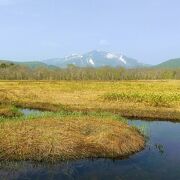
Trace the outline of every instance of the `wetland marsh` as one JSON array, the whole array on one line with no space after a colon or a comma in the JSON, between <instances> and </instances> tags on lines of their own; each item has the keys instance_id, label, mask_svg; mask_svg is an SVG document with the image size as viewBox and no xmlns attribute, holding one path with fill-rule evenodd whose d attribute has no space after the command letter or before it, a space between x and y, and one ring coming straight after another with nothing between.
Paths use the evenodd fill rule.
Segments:
<instances>
[{"instance_id":1,"label":"wetland marsh","mask_svg":"<svg viewBox=\"0 0 180 180\"><path fill-rule=\"evenodd\" d=\"M177 169L180 162L178 158L174 159L174 153L180 154L179 147L179 123L172 123L180 121L180 81L171 80L173 81L124 81L120 82L76 81L0 81L0 97L1 101L0 110L0 153L1 165L0 176L10 178L32 178L47 179L53 177L67 179L77 179L90 178L107 179L112 176L120 178L130 179L133 177L152 178L156 177L163 178L174 178L180 177L179 171ZM131 118L142 119L130 121L125 118ZM169 169L172 174L166 174L165 169ZM163 168L157 171L157 166L161 166ZM150 169L151 175L146 171Z\"/></svg>"},{"instance_id":2,"label":"wetland marsh","mask_svg":"<svg viewBox=\"0 0 180 180\"><path fill-rule=\"evenodd\" d=\"M53 164L49 163L42 163L22 161L5 163L1 163L0 177L4 177L4 179L12 180L25 179L37 179L41 180L56 179L63 179L67 180L76 179L125 179L161 179L165 180L174 179L180 179L180 173L179 169L180 159L180 123L175 123L167 121L155 121L133 120L129 120L128 123L135 125L139 127L146 127L146 132L149 138L146 144L146 148L140 152L133 155L127 158L118 160L119 159L114 159L100 158L83 159L71 161L66 161Z\"/></svg>"}]
</instances>

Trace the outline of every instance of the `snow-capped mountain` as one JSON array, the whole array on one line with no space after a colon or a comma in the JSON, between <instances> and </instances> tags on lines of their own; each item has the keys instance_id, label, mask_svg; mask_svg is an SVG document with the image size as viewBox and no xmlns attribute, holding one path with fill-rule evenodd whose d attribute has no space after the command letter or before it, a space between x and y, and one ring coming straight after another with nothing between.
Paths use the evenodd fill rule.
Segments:
<instances>
[{"instance_id":1,"label":"snow-capped mountain","mask_svg":"<svg viewBox=\"0 0 180 180\"><path fill-rule=\"evenodd\" d=\"M135 59L127 57L121 54L114 53L102 51L96 51L96 50L80 55L82 54L73 54L69 56L62 58L49 59L44 61L43 62L49 65L52 65L60 67L67 67L67 65L72 64L79 67L103 67L101 66L122 67L129 68L140 67L144 66L144 64L139 62Z\"/></svg>"}]
</instances>

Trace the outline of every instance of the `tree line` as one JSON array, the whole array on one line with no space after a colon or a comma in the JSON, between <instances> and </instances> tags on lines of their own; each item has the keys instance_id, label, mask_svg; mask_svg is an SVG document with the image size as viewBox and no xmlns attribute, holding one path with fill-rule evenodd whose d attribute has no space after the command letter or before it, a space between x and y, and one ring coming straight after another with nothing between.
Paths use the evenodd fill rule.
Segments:
<instances>
[{"instance_id":1,"label":"tree line","mask_svg":"<svg viewBox=\"0 0 180 180\"><path fill-rule=\"evenodd\" d=\"M88 67L83 68L77 67L73 65L69 65L67 68L50 68L46 67L30 68L26 66L13 64L14 63L8 64L2 64L4 65L0 64L0 79L3 80L105 80L111 81L118 80L148 80L171 79L180 79L180 68L175 69L145 68L127 69L120 67L115 68L111 67L102 67L98 68Z\"/></svg>"}]
</instances>

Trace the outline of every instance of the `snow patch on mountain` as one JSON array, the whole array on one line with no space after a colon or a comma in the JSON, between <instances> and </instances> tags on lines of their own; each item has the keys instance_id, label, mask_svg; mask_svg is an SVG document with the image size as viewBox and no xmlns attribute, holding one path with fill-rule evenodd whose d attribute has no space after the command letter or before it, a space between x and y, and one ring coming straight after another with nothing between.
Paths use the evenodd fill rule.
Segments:
<instances>
[{"instance_id":1,"label":"snow patch on mountain","mask_svg":"<svg viewBox=\"0 0 180 180\"><path fill-rule=\"evenodd\" d=\"M111 53L107 53L106 58L111 59L117 58L117 56L116 55Z\"/></svg>"},{"instance_id":2,"label":"snow patch on mountain","mask_svg":"<svg viewBox=\"0 0 180 180\"><path fill-rule=\"evenodd\" d=\"M95 65L95 64L92 58L91 59L90 57L89 62L91 65Z\"/></svg>"},{"instance_id":3,"label":"snow patch on mountain","mask_svg":"<svg viewBox=\"0 0 180 180\"><path fill-rule=\"evenodd\" d=\"M64 58L56 58L43 61L49 65L52 65L65 68L69 64L73 64L79 67L90 67L88 66L99 67L107 66L116 67L122 67L129 68L142 67L143 65L143 64L138 62L136 59L130 58L126 56L121 53L116 53L101 51L96 51L96 50L83 54L73 54Z\"/></svg>"},{"instance_id":4,"label":"snow patch on mountain","mask_svg":"<svg viewBox=\"0 0 180 180\"><path fill-rule=\"evenodd\" d=\"M123 62L125 65L126 63L126 62L124 58L123 59L123 55L122 54L119 58L119 60Z\"/></svg>"},{"instance_id":5,"label":"snow patch on mountain","mask_svg":"<svg viewBox=\"0 0 180 180\"><path fill-rule=\"evenodd\" d=\"M116 59L117 58L118 59L125 64L126 64L126 62L124 58L123 59L123 55L119 55L121 56L115 54L109 53L107 53L106 58L111 59Z\"/></svg>"}]
</instances>

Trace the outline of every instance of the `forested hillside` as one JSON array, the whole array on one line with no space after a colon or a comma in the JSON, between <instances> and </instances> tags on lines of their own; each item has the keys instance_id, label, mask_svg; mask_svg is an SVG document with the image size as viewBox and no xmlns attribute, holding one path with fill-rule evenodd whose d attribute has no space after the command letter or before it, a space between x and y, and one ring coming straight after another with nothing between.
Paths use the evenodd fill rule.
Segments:
<instances>
[{"instance_id":1,"label":"forested hillside","mask_svg":"<svg viewBox=\"0 0 180 180\"><path fill-rule=\"evenodd\" d=\"M176 58L178 59L173 59L169 60L157 65L156 67L161 68L180 68L180 58Z\"/></svg>"}]
</instances>

